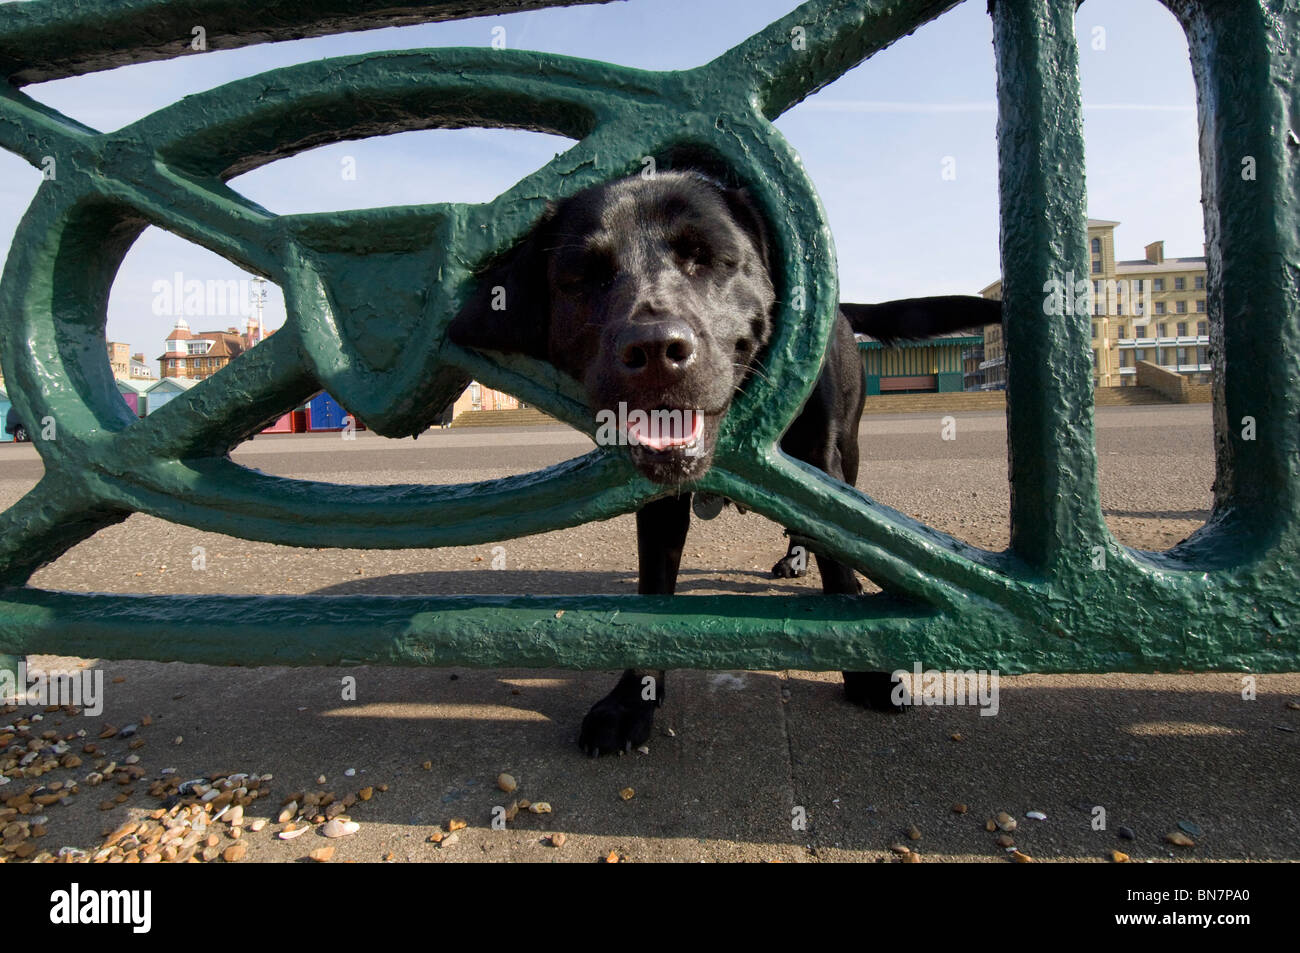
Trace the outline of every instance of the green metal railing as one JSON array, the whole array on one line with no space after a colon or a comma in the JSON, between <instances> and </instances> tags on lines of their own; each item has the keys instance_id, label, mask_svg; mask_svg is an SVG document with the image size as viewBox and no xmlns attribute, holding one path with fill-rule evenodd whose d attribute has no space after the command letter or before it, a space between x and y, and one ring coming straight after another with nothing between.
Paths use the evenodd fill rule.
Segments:
<instances>
[{"instance_id":1,"label":"green metal railing","mask_svg":"<svg viewBox=\"0 0 1300 953\"><path fill-rule=\"evenodd\" d=\"M193 27L203 26L209 48L558 4L553 3L248 0L43 0L0 7L0 63L11 83L0 98L0 145L40 167L53 156L58 176L42 183L13 240L0 289L0 346L10 395L26 420L54 419L55 440L35 434L46 476L0 518L0 651L241 664L391 663L603 667L882 669L927 665L1026 671L1297 668L1295 562L1300 535L1300 206L1298 202L1300 13L1290 0L1167 0L1187 29L1198 90L1216 386L1216 501L1208 525L1169 553L1141 553L1116 544L1101 517L1093 432L1089 315L1043 315L1045 283L1088 273L1083 146L1073 0L996 0L992 9L997 60L1005 329L1014 364L1008 397L1012 548L990 553L938 532L779 452L776 444L814 383L838 298L832 240L813 185L771 120L858 63L956 4L950 0L813 0L699 69L655 73L553 55L485 49L433 49L337 58L274 70L188 98L113 133L98 133L24 96L22 84L189 53ZM267 476L232 463L229 450L323 387L379 434L402 437L424 429L469 375L591 433L595 426L575 384L543 363L454 347L445 336L479 265L524 236L546 201L640 169L642 155L706 154L748 185L777 233L783 294L765 376L752 379L725 419L714 466L694 488L726 496L819 543L884 586L887 595L866 598L630 597L137 596L48 592L25 586L34 571L98 530L136 511L206 530L288 545L391 548L479 544L630 513L666 491L638 476L621 449L603 449L540 472L472 485L335 486ZM107 297L121 259L147 224L167 229L281 285L290 317L284 330L143 420L130 415L114 387L103 347ZM223 185L233 175L325 143L408 130L468 125L536 129L579 141L487 205L442 204L323 214L273 215Z\"/></svg>"}]
</instances>

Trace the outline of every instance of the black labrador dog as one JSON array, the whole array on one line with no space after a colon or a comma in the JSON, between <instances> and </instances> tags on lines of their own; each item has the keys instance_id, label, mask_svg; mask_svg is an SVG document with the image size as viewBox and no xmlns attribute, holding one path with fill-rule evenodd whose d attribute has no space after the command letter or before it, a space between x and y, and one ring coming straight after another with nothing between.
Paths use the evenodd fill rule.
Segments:
<instances>
[{"instance_id":1,"label":"black labrador dog","mask_svg":"<svg viewBox=\"0 0 1300 953\"><path fill-rule=\"evenodd\" d=\"M658 483L677 487L704 474L710 465L720 422L735 394L761 362L776 300L771 243L765 223L747 193L695 172L667 172L594 186L550 207L527 239L487 268L470 300L450 326L451 340L467 347L527 354L550 363L582 384L593 412L616 409L669 412L663 432L649 433L640 423L626 426L630 455L639 472ZM852 485L858 471L858 428L864 401L863 367L854 332L866 333L883 342L931 335L1000 321L1000 303L976 297L953 296L842 306L816 387L781 442L782 451ZM663 670L627 670L612 692L593 707L583 721L578 744L591 756L628 750L649 739L655 708L664 700ZM646 505L636 513L640 594L673 594L690 518L691 493L679 492ZM843 673L848 699L878 710L893 711L890 673ZM854 569L815 551L824 593L861 594Z\"/></svg>"}]
</instances>

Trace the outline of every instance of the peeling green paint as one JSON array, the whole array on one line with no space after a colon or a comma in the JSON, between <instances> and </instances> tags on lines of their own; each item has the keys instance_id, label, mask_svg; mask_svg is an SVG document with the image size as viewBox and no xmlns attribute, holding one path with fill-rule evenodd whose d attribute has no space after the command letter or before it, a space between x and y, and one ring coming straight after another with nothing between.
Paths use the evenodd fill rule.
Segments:
<instances>
[{"instance_id":1,"label":"peeling green paint","mask_svg":"<svg viewBox=\"0 0 1300 953\"><path fill-rule=\"evenodd\" d=\"M1168 0L1187 30L1198 89L1209 261L1209 306L1216 359L1217 502L1207 527L1165 555L1128 550L1111 538L1101 514L1093 439L1088 316L1043 316L1043 283L1087 273L1085 180L1073 0L998 0L992 6L999 81L1002 248L1009 378L1012 549L989 553L927 527L780 453L776 444L815 382L838 297L833 243L814 187L771 119L955 3L938 0L813 0L699 69L655 73L547 54L481 49L418 50L324 60L275 70L198 94L113 133L100 134L24 96L22 84L191 53L190 24L206 23L209 48L558 4L546 1L437 3L205 0L39 0L0 7L0 146L38 166L54 156L58 178L43 183L16 233L0 286L0 346L10 398L28 420L55 417L57 440L36 439L47 476L0 518L0 650L238 664L426 664L621 667L884 669L925 665L1017 671L1295 670L1300 487L1300 254L1296 58L1300 13L1289 0ZM575 384L540 362L455 348L445 337L477 267L524 236L546 201L684 152L709 155L747 184L777 231L781 301L765 377L753 379L727 415L713 468L695 488L728 497L820 543L882 585L888 594L870 598L620 597L151 597L43 592L26 586L33 572L98 530L139 511L197 528L289 545L388 548L466 545L549 531L631 512L666 491L640 478L619 449L604 449L537 473L465 486L333 486L267 476L233 464L229 450L324 386L369 427L390 437L419 433L471 376L524 399L589 433L595 426ZM286 329L143 420L128 413L113 384L103 345L108 289L132 241L152 223L281 285L290 314ZM575 138L574 146L493 201L277 217L224 186L231 176L327 142L457 125L526 128ZM1241 417L1256 418L1257 440L1239 439ZM1238 174L1245 154L1256 161L1253 181Z\"/></svg>"}]
</instances>

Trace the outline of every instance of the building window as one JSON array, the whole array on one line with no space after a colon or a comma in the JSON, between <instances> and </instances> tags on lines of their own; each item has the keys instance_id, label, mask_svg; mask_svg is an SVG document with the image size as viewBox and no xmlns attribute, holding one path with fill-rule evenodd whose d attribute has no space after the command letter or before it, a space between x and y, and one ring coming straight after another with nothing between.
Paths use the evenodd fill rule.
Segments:
<instances>
[{"instance_id":1,"label":"building window","mask_svg":"<svg viewBox=\"0 0 1300 953\"><path fill-rule=\"evenodd\" d=\"M1155 302L1155 314L1160 315L1166 314L1166 302Z\"/></svg>"},{"instance_id":2,"label":"building window","mask_svg":"<svg viewBox=\"0 0 1300 953\"><path fill-rule=\"evenodd\" d=\"M1162 323L1158 327L1158 335L1163 338L1168 336L1167 331L1167 324Z\"/></svg>"},{"instance_id":3,"label":"building window","mask_svg":"<svg viewBox=\"0 0 1300 953\"><path fill-rule=\"evenodd\" d=\"M1133 350L1134 360L1136 361L1146 361L1146 349L1137 348Z\"/></svg>"},{"instance_id":4,"label":"building window","mask_svg":"<svg viewBox=\"0 0 1300 953\"><path fill-rule=\"evenodd\" d=\"M1204 321L1200 321L1197 325L1197 332L1199 336L1208 336L1208 322Z\"/></svg>"},{"instance_id":5,"label":"building window","mask_svg":"<svg viewBox=\"0 0 1300 953\"><path fill-rule=\"evenodd\" d=\"M1177 361L1180 366L1187 362L1187 349L1180 347L1175 350L1177 350Z\"/></svg>"},{"instance_id":6,"label":"building window","mask_svg":"<svg viewBox=\"0 0 1300 953\"><path fill-rule=\"evenodd\" d=\"M1097 274L1102 273L1102 263L1100 259L1093 259L1092 264L1092 273Z\"/></svg>"},{"instance_id":7,"label":"building window","mask_svg":"<svg viewBox=\"0 0 1300 953\"><path fill-rule=\"evenodd\" d=\"M1098 325L1095 321L1092 324L1092 339L1096 340L1099 336L1098 329Z\"/></svg>"},{"instance_id":8,"label":"building window","mask_svg":"<svg viewBox=\"0 0 1300 953\"><path fill-rule=\"evenodd\" d=\"M1176 303L1176 312L1179 314L1187 314L1187 303L1185 300L1181 300Z\"/></svg>"},{"instance_id":9,"label":"building window","mask_svg":"<svg viewBox=\"0 0 1300 953\"><path fill-rule=\"evenodd\" d=\"M1162 278L1155 278L1153 281L1153 290L1156 292L1161 292L1165 291L1165 280Z\"/></svg>"},{"instance_id":10,"label":"building window","mask_svg":"<svg viewBox=\"0 0 1300 953\"><path fill-rule=\"evenodd\" d=\"M1125 314L1123 301L1119 301L1117 304L1117 308L1116 315L1123 315Z\"/></svg>"},{"instance_id":11,"label":"building window","mask_svg":"<svg viewBox=\"0 0 1300 953\"><path fill-rule=\"evenodd\" d=\"M1091 250L1093 254L1100 255L1102 250L1100 238L1094 237L1091 241Z\"/></svg>"},{"instance_id":12,"label":"building window","mask_svg":"<svg viewBox=\"0 0 1300 953\"><path fill-rule=\"evenodd\" d=\"M1196 309L1197 313L1206 313L1206 302L1202 299L1198 299L1196 303Z\"/></svg>"},{"instance_id":13,"label":"building window","mask_svg":"<svg viewBox=\"0 0 1300 953\"><path fill-rule=\"evenodd\" d=\"M1093 363L1093 367L1095 372L1099 367L1099 354L1097 349L1092 349Z\"/></svg>"},{"instance_id":14,"label":"building window","mask_svg":"<svg viewBox=\"0 0 1300 953\"><path fill-rule=\"evenodd\" d=\"M1176 330L1177 336L1181 337L1186 336L1187 332L1187 325L1185 322L1181 322L1176 325Z\"/></svg>"},{"instance_id":15,"label":"building window","mask_svg":"<svg viewBox=\"0 0 1300 953\"><path fill-rule=\"evenodd\" d=\"M168 369L175 369L176 364L175 359L168 359Z\"/></svg>"},{"instance_id":16,"label":"building window","mask_svg":"<svg viewBox=\"0 0 1300 953\"><path fill-rule=\"evenodd\" d=\"M1135 288L1136 292L1141 293L1144 287L1144 279L1137 279L1135 282Z\"/></svg>"},{"instance_id":17,"label":"building window","mask_svg":"<svg viewBox=\"0 0 1300 953\"><path fill-rule=\"evenodd\" d=\"M1176 277L1174 280L1174 291L1180 291L1185 290L1186 284L1186 279L1183 277Z\"/></svg>"},{"instance_id":18,"label":"building window","mask_svg":"<svg viewBox=\"0 0 1300 953\"><path fill-rule=\"evenodd\" d=\"M1205 276L1196 276L1194 280L1194 286L1196 290L1204 290L1205 286Z\"/></svg>"},{"instance_id":19,"label":"building window","mask_svg":"<svg viewBox=\"0 0 1300 953\"><path fill-rule=\"evenodd\" d=\"M1125 326L1121 324L1117 326L1116 333L1118 338L1124 338L1128 335L1125 334Z\"/></svg>"}]
</instances>

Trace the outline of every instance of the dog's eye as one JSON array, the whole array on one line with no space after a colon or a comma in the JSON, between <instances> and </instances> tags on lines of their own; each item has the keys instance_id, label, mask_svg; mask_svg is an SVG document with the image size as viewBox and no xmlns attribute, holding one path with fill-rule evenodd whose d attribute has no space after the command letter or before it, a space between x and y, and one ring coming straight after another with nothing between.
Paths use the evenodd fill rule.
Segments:
<instances>
[{"instance_id":1,"label":"dog's eye","mask_svg":"<svg viewBox=\"0 0 1300 953\"><path fill-rule=\"evenodd\" d=\"M695 236L687 234L676 237L669 242L669 246L678 263L687 273L692 275L701 270L712 266L714 257L709 246Z\"/></svg>"},{"instance_id":2,"label":"dog's eye","mask_svg":"<svg viewBox=\"0 0 1300 953\"><path fill-rule=\"evenodd\" d=\"M602 289L608 287L617 275L617 266L609 256L598 254L589 254L571 263L557 274L557 284L565 293L576 294L589 289Z\"/></svg>"}]
</instances>

